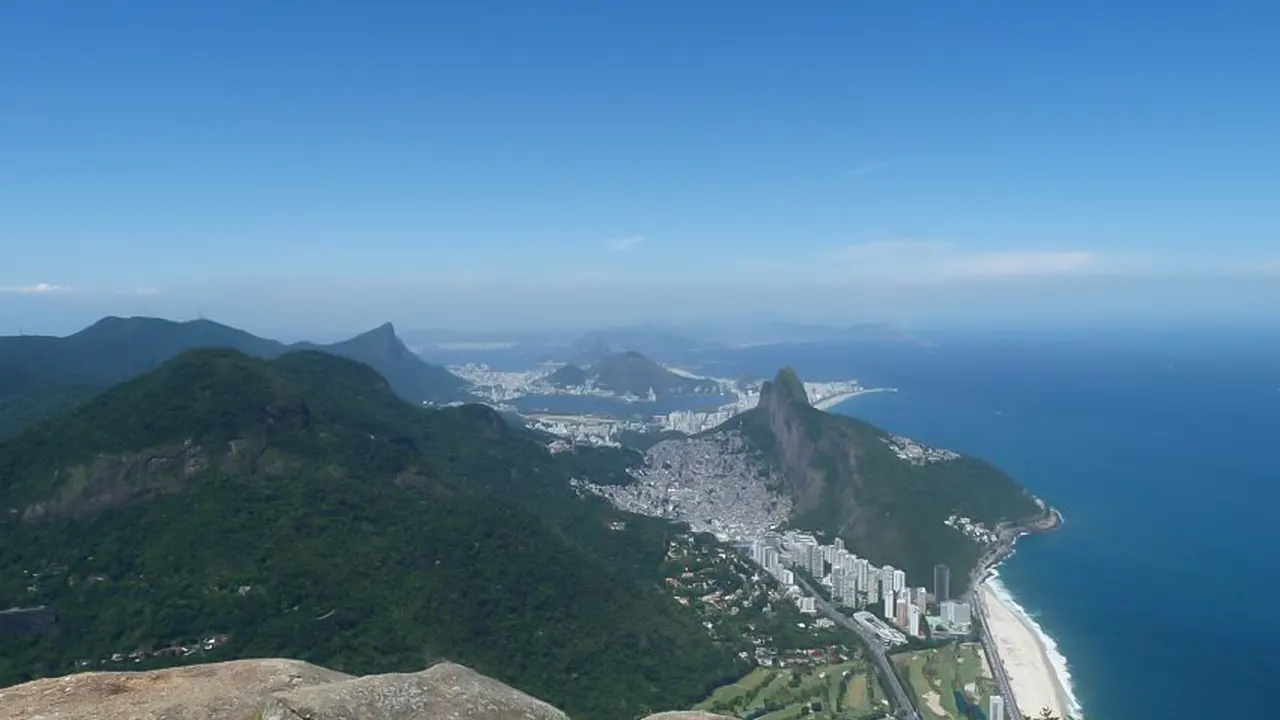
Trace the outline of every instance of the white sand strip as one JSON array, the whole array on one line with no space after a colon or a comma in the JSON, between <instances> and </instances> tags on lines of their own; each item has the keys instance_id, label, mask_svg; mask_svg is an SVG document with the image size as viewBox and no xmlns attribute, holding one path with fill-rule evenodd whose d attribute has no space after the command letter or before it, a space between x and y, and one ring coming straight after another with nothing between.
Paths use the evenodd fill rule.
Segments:
<instances>
[{"instance_id":1,"label":"white sand strip","mask_svg":"<svg viewBox=\"0 0 1280 720\"><path fill-rule=\"evenodd\" d=\"M997 646L995 650L1005 669L1018 707L1022 712L1035 717L1047 706L1058 717L1068 717L1066 705L1063 700L1064 692L1060 687L1051 662L1034 629L1003 603L1001 598L984 582L981 587L991 634Z\"/></svg>"}]
</instances>

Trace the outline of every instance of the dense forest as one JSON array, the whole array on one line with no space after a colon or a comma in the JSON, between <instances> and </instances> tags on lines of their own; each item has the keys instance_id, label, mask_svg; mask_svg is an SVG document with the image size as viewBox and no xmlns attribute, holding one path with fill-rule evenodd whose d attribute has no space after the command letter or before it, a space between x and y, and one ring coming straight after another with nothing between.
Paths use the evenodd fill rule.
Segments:
<instances>
[{"instance_id":1,"label":"dense forest","mask_svg":"<svg viewBox=\"0 0 1280 720\"><path fill-rule=\"evenodd\" d=\"M599 499L577 496L568 477L630 462L568 452L555 456L482 405L428 411L399 400L379 374L359 363L316 352L289 353L269 362L226 350L190 352L0 445L0 606L47 604L59 614L55 634L5 638L0 684L101 665L104 658L226 634L226 644L191 660L246 656L289 656L356 673L419 669L435 658L450 658L540 697L581 718L615 718L689 705L743 670L728 645L712 642L694 616L657 589L671 528L663 521L620 513Z\"/></svg>"}]
</instances>

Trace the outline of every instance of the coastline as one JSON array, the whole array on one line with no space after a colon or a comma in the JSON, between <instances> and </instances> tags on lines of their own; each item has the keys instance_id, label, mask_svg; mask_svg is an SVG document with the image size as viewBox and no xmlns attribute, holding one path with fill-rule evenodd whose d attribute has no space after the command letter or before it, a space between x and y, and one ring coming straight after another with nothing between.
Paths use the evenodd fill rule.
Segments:
<instances>
[{"instance_id":1,"label":"coastline","mask_svg":"<svg viewBox=\"0 0 1280 720\"><path fill-rule=\"evenodd\" d=\"M826 411L831 410L847 401L860 396L877 393L890 392L897 392L896 388L863 388L863 389L851 392L844 393L840 393L813 403L815 409Z\"/></svg>"},{"instance_id":2,"label":"coastline","mask_svg":"<svg viewBox=\"0 0 1280 720\"><path fill-rule=\"evenodd\" d=\"M990 640L988 651L998 659L1017 710L1034 718L1046 707L1056 716L1063 719L1084 717L1082 708L1074 693L1067 661L1059 651L1056 643L1018 602L999 578L998 565L1014 553L1016 540L1024 535L1050 532L1059 529L1065 520L1057 510L1043 505L1046 514L1029 523L1000 529L1001 543L979 566L973 593Z\"/></svg>"},{"instance_id":3,"label":"coastline","mask_svg":"<svg viewBox=\"0 0 1280 720\"><path fill-rule=\"evenodd\" d=\"M992 650L1003 666L1018 708L1035 719L1045 706L1060 718L1082 718L1082 710L1074 694L1066 660L1057 649L1056 643L1016 601L1001 582L997 573L993 573L980 587L986 609L985 616L994 645Z\"/></svg>"}]
</instances>

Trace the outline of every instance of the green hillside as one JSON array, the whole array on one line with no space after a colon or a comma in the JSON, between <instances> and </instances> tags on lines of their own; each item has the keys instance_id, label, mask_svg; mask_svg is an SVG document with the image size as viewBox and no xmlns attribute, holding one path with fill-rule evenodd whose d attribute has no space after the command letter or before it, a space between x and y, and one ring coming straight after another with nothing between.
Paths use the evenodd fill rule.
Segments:
<instances>
[{"instance_id":1,"label":"green hillside","mask_svg":"<svg viewBox=\"0 0 1280 720\"><path fill-rule=\"evenodd\" d=\"M289 353L269 362L229 350L191 351L140 377L112 388L59 418L33 426L0 448L0 606L49 604L60 616L57 634L7 638L0 659L0 685L95 666L111 656L221 634L231 637L212 657L289 656L356 673L420 669L434 657L456 660L555 704L578 718L635 717L649 710L688 706L743 669L728 648L713 644L693 616L657 589L671 528L662 521L623 514L597 500L578 498L567 481L603 461L598 457L555 456L482 405L428 411L402 402L382 377L360 363L317 352Z\"/></svg>"}]
</instances>

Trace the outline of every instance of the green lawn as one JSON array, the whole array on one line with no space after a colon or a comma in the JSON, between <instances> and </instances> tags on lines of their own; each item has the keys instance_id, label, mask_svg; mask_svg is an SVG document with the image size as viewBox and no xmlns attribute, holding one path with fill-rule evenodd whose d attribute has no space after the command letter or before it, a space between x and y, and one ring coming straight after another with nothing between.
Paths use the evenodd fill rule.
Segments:
<instances>
[{"instance_id":1,"label":"green lawn","mask_svg":"<svg viewBox=\"0 0 1280 720\"><path fill-rule=\"evenodd\" d=\"M835 665L799 668L758 668L735 683L717 689L711 697L698 704L694 709L756 720L791 720L803 716L833 720L853 720L874 715L883 708L878 682L868 666L861 660Z\"/></svg>"},{"instance_id":2,"label":"green lawn","mask_svg":"<svg viewBox=\"0 0 1280 720\"><path fill-rule=\"evenodd\" d=\"M989 697L995 690L994 682L986 675L982 647L974 643L966 643L899 655L893 660L906 680L923 716L927 718L949 719L962 717L957 705L954 693L959 690L970 702L986 708Z\"/></svg>"}]
</instances>

